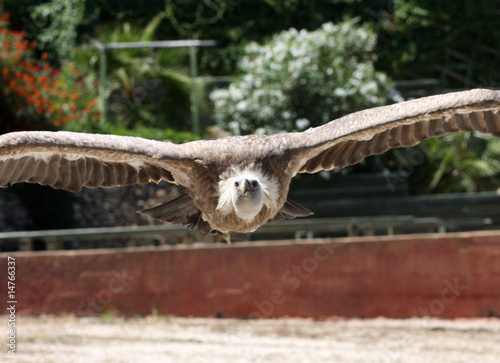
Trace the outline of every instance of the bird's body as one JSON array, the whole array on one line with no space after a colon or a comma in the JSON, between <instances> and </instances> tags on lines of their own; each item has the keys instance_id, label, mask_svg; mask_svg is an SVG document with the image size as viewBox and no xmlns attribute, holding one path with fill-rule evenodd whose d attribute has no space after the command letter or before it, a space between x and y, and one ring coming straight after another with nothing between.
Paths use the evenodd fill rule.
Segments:
<instances>
[{"instance_id":1,"label":"bird's body","mask_svg":"<svg viewBox=\"0 0 500 363\"><path fill-rule=\"evenodd\" d=\"M478 131L500 136L500 91L475 90L425 98L357 112L304 132L284 133L268 136L260 135L238 136L176 144L123 136L82 134L67 132L17 132L0 136L0 188L19 182L37 183L76 192L83 187L107 187L140 184L164 180L186 187L187 194L167 203L141 212L154 218L191 227L198 227L202 233L220 232L228 239L229 232L251 232L267 222L309 215L310 211L287 199L290 182L297 173L310 173L353 165L368 156L382 153L391 148L414 145L425 139L459 131Z\"/></svg>"}]
</instances>

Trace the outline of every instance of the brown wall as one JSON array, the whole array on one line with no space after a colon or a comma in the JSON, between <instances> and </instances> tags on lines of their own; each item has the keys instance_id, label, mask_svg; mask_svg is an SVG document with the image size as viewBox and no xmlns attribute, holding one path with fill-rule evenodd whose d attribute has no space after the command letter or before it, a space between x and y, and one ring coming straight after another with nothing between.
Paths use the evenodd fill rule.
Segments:
<instances>
[{"instance_id":1,"label":"brown wall","mask_svg":"<svg viewBox=\"0 0 500 363\"><path fill-rule=\"evenodd\" d=\"M283 241L277 242L191 247L77 251L0 253L0 286L6 292L7 280L7 256L16 257L16 314L62 314L93 315L108 311L117 311L125 315L158 313L185 316L264 317L290 316L322 318L331 316L386 317L400 318L429 315L445 318L459 317L500 316L500 232L473 232L472 233L320 240L299 243ZM4 313L7 306L6 293L2 293L0 308Z\"/></svg>"}]
</instances>

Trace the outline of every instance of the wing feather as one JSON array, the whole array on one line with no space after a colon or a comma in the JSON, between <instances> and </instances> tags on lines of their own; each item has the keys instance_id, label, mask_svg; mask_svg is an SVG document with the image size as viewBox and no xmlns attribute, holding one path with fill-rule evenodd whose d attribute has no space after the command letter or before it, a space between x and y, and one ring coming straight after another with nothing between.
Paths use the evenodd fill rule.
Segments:
<instances>
[{"instance_id":1,"label":"wing feather","mask_svg":"<svg viewBox=\"0 0 500 363\"><path fill-rule=\"evenodd\" d=\"M195 164L192 157L185 154L186 147L167 142L161 142L132 137L108 135L96 135L66 132L20 132L0 135L0 188L19 182L37 183L71 191L79 191L83 187L107 187L140 184L165 180L172 183L178 183L174 175L180 176L184 180L189 180L184 172Z\"/></svg>"},{"instance_id":2,"label":"wing feather","mask_svg":"<svg viewBox=\"0 0 500 363\"><path fill-rule=\"evenodd\" d=\"M269 136L253 135L242 137L231 137L210 141L197 141L179 145L131 137L108 135L94 135L65 132L23 132L0 135L0 187L19 182L33 182L74 191L79 190L83 187L106 187L139 184L164 180L191 188L191 170L212 165L222 169L224 165L241 164L273 158L287 165L286 173L292 175L298 172L314 172L353 165L368 156L382 153L392 148L412 146L423 140L451 132L474 131L500 135L500 91L482 90L473 90L428 97L354 113L301 133L288 133Z\"/></svg>"},{"instance_id":3,"label":"wing feather","mask_svg":"<svg viewBox=\"0 0 500 363\"><path fill-rule=\"evenodd\" d=\"M302 133L278 134L280 145L286 145L292 159L289 165L296 172L302 173L306 172L310 173L344 167L354 164L371 155L380 154L392 148L413 146L426 139L437 136L442 136L450 132L475 131L500 136L500 91L495 91L478 89L428 97L353 113L322 126L310 129Z\"/></svg>"}]
</instances>

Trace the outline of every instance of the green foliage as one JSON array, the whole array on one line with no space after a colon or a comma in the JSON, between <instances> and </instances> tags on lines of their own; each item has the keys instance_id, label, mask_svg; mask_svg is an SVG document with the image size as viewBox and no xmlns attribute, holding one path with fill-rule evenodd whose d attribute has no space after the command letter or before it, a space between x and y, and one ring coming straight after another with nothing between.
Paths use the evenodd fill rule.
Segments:
<instances>
[{"instance_id":1,"label":"green foliage","mask_svg":"<svg viewBox=\"0 0 500 363\"><path fill-rule=\"evenodd\" d=\"M256 132L270 133L285 130L303 129L308 126L316 126L353 111L385 104L387 100L387 94L392 85L386 75L375 70L373 65L376 36L369 26L361 26L352 20L336 25L329 23L325 24L318 30L309 32L292 29L274 36L269 42L263 45L252 43L247 46L245 55L239 64L239 71L244 75L226 89L214 90L210 96L215 105L214 116L220 126L232 129L235 134L244 134Z\"/></svg>"},{"instance_id":2,"label":"green foliage","mask_svg":"<svg viewBox=\"0 0 500 363\"><path fill-rule=\"evenodd\" d=\"M4 19L0 19L0 46L1 50L0 59L0 102L2 109L0 116L0 132L35 129L54 129L76 120L90 120L100 117L96 108L95 94L82 82L82 74L76 71L73 63L65 62L58 68L51 67L44 59L35 59L34 54L36 48L34 43L26 40L24 32L12 31L8 29L8 15ZM46 53L41 53L42 58L46 58Z\"/></svg>"},{"instance_id":3,"label":"green foliage","mask_svg":"<svg viewBox=\"0 0 500 363\"><path fill-rule=\"evenodd\" d=\"M168 128L180 130L186 130L190 128L189 120L191 80L187 73L186 63L188 58L187 49L183 48L157 50L149 48L138 48L134 49L119 49L107 51L107 88L108 96L109 118L114 127L131 129L148 128ZM149 41L153 40L158 27L166 16L163 12L156 16L143 28L127 23L101 26L95 31L98 39L101 43ZM85 48L75 49L73 60L78 63L81 69L85 69L88 80L96 80L98 76L97 51ZM98 129L95 124L89 124L86 129L90 131L105 132L102 128ZM200 82L197 89L201 100L204 88Z\"/></svg>"},{"instance_id":4,"label":"green foliage","mask_svg":"<svg viewBox=\"0 0 500 363\"><path fill-rule=\"evenodd\" d=\"M31 20L36 30L36 40L40 48L47 52L54 61L67 57L76 44L77 38L77 27L82 23L85 9L85 0L51 0L50 2L42 3L32 7L30 13Z\"/></svg>"},{"instance_id":5,"label":"green foliage","mask_svg":"<svg viewBox=\"0 0 500 363\"><path fill-rule=\"evenodd\" d=\"M488 135L472 133L449 134L444 137L431 139L423 142L421 148L426 151L427 159L415 177L421 180L427 180L425 187L420 191L429 192L470 192L488 190L498 188L500 184L496 178L500 173L500 139Z\"/></svg>"},{"instance_id":6,"label":"green foliage","mask_svg":"<svg viewBox=\"0 0 500 363\"><path fill-rule=\"evenodd\" d=\"M393 9L382 17L381 26L382 38L386 41L378 46L381 57L381 64L397 78L413 78L436 77L440 72L434 67L437 64L446 66L472 79L474 82L490 86L495 84L491 77L496 77L496 84L500 83L499 75L496 71L499 59L497 55L486 49L497 50L500 43L500 1L482 0L471 0L459 1L447 0L443 1L425 0L393 0ZM445 52L447 48L460 52L474 61L476 65L468 71L463 69L466 65L464 61L459 59L455 61L448 59ZM452 83L444 86L453 87L463 87L462 83Z\"/></svg>"},{"instance_id":7,"label":"green foliage","mask_svg":"<svg viewBox=\"0 0 500 363\"><path fill-rule=\"evenodd\" d=\"M447 64L444 48L452 48L477 61L474 71L474 81L491 86L498 85L498 55L484 49L497 50L500 39L499 22L500 0L466 0L462 1L446 0L396 0L392 1L376 0L301 0L246 2L235 0L201 1L193 0L142 0L139 7L134 0L86 0L83 19L76 29L80 39L94 36L97 24L130 22L140 26L164 10L168 19L160 24L156 33L157 39L176 39L183 38L216 39L219 47L202 49L200 53L201 70L213 75L234 73L236 63L248 41L262 41L281 31L291 28L313 30L330 21L337 23L347 18L358 17L364 22L372 24L379 35L377 67L397 79L436 77L440 74L433 64ZM68 9L83 0L54 0L40 6L38 0L6 1L5 9L13 14L14 29L29 30L29 39L35 39L39 32L45 33L43 26L53 24L42 17L39 28L36 22L26 18L26 10L33 6L50 9L50 19L57 15L54 24L59 24L60 28L54 27L51 37L56 40L58 31L65 36L71 33L78 15L69 19L62 10L58 12L56 5Z\"/></svg>"},{"instance_id":8,"label":"green foliage","mask_svg":"<svg viewBox=\"0 0 500 363\"><path fill-rule=\"evenodd\" d=\"M210 74L231 74L235 71L237 62L244 52L244 48L247 42L254 41L261 42L279 32L292 28L310 30L316 29L326 22L339 22L343 19L361 15L368 7L378 8L382 0L367 0L362 2L358 0L342 0L319 1L301 0L246 2L235 0L203 1L190 0L167 0L165 4L170 23L160 30L163 35L175 37L207 39L216 39L219 47L203 49L201 53L200 61L202 69L209 70Z\"/></svg>"}]
</instances>

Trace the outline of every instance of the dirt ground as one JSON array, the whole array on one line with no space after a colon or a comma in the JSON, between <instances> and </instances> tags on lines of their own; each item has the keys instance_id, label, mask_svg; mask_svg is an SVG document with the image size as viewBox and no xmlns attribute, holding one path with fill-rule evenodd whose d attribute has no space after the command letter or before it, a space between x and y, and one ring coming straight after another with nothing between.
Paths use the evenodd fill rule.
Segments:
<instances>
[{"instance_id":1,"label":"dirt ground","mask_svg":"<svg viewBox=\"0 0 500 363\"><path fill-rule=\"evenodd\" d=\"M315 321L304 319L248 320L195 318L179 318L159 316L125 319L113 316L105 316L97 318L55 317L21 317L17 319L16 345L16 356L7 355L7 346L3 343L0 361L5 362L214 362L500 362L500 319L447 320L427 319L393 320L385 319ZM0 316L0 321L8 321L7 316Z\"/></svg>"}]
</instances>

